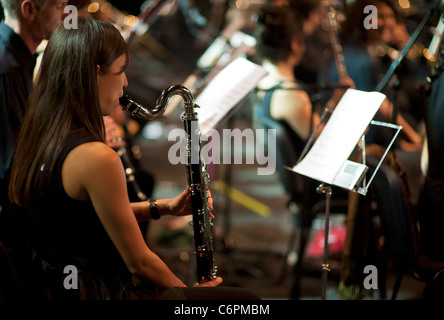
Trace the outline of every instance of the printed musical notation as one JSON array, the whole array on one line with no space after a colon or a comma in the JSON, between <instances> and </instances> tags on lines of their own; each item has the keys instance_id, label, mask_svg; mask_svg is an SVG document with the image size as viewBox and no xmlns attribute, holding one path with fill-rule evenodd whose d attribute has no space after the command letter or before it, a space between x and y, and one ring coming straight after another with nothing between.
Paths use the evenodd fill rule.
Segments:
<instances>
[{"instance_id":1,"label":"printed musical notation","mask_svg":"<svg viewBox=\"0 0 444 320\"><path fill-rule=\"evenodd\" d=\"M379 92L368 92L352 89L348 89L336 107L321 133L306 156L296 165L291 170L319 181L334 185L335 178L343 166L350 156L356 145L386 97L385 95Z\"/></svg>"},{"instance_id":2,"label":"printed musical notation","mask_svg":"<svg viewBox=\"0 0 444 320\"><path fill-rule=\"evenodd\" d=\"M217 75L196 99L196 104L201 107L197 110L199 115L201 134L205 136L209 134L216 126L227 114L235 106L255 88L257 83L268 73L263 67L251 62L243 57L239 57L229 64L221 71Z\"/></svg>"}]
</instances>

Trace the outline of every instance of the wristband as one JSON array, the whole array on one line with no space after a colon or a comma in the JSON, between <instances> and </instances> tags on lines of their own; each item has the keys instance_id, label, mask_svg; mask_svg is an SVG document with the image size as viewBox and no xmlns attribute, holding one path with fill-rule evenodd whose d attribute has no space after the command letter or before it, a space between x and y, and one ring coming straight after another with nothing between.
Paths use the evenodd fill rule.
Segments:
<instances>
[{"instance_id":1,"label":"wristband","mask_svg":"<svg viewBox=\"0 0 444 320\"><path fill-rule=\"evenodd\" d=\"M152 219L156 220L160 219L160 216L159 211L157 205L157 201L153 199L151 199L150 198L149 203L150 212Z\"/></svg>"}]
</instances>

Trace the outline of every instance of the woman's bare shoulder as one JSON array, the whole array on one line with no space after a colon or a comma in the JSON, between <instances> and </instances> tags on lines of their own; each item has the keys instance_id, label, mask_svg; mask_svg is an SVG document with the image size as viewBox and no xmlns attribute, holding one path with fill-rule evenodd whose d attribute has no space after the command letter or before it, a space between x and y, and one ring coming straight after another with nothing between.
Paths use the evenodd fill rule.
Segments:
<instances>
[{"instance_id":1,"label":"woman's bare shoulder","mask_svg":"<svg viewBox=\"0 0 444 320\"><path fill-rule=\"evenodd\" d=\"M95 175L101 172L105 172L117 166L120 168L121 162L119 157L115 151L102 142L88 142L75 147L68 155L63 166L67 166L80 173L83 173L87 175Z\"/></svg>"},{"instance_id":2,"label":"woman's bare shoulder","mask_svg":"<svg viewBox=\"0 0 444 320\"><path fill-rule=\"evenodd\" d=\"M105 144L101 142L88 142L78 146L69 152L63 164L62 171L62 179L64 188L67 194L71 197L78 200L86 200L89 196L86 190L90 187L104 181L108 181L112 177L118 177L122 175L122 164L120 159L116 152Z\"/></svg>"},{"instance_id":3,"label":"woman's bare shoulder","mask_svg":"<svg viewBox=\"0 0 444 320\"><path fill-rule=\"evenodd\" d=\"M303 107L311 104L310 99L306 91L302 90L297 87L292 88L290 87L288 88L284 88L281 90L277 90L273 95L271 102L272 106L279 106L279 109L290 109L294 110L296 108Z\"/></svg>"}]
</instances>

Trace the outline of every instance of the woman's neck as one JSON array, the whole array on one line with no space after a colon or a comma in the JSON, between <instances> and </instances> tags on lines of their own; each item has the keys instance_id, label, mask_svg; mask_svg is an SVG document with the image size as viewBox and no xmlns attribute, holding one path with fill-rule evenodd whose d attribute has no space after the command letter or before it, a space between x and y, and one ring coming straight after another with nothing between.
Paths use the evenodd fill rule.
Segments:
<instances>
[{"instance_id":1,"label":"woman's neck","mask_svg":"<svg viewBox=\"0 0 444 320\"><path fill-rule=\"evenodd\" d=\"M288 61L282 61L274 63L271 62L267 60L263 62L263 64L264 68L268 71L268 75L274 79L278 81L294 81L296 80L294 75L293 64L292 64Z\"/></svg>"}]
</instances>

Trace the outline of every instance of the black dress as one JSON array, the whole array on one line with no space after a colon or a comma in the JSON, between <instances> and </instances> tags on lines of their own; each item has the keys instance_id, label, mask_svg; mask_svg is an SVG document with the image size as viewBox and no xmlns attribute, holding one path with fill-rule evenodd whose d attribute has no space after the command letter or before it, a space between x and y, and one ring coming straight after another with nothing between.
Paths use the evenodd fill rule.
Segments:
<instances>
[{"instance_id":1,"label":"black dress","mask_svg":"<svg viewBox=\"0 0 444 320\"><path fill-rule=\"evenodd\" d=\"M57 161L53 171L49 188L44 194L34 198L26 208L19 208L14 206L14 214L26 240L33 253L33 264L41 267L44 280L44 284L49 299L125 299L125 288L130 282L131 276L120 255L101 223L90 200L78 201L71 198L67 195L63 187L61 175L62 166L66 157L75 147L88 142L96 141L96 139L84 131L79 131L69 136ZM77 270L78 283L73 285L71 278L73 270Z\"/></svg>"}]
</instances>

